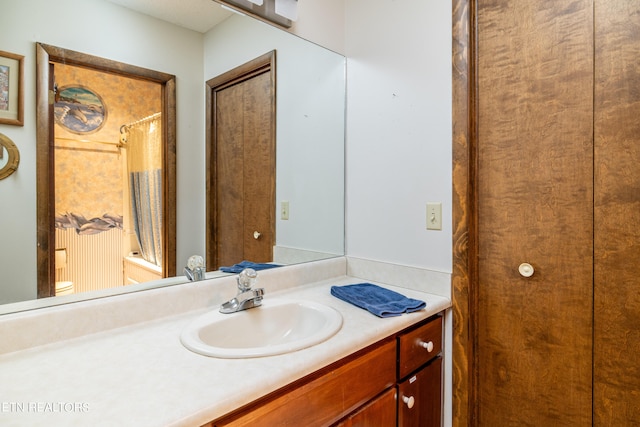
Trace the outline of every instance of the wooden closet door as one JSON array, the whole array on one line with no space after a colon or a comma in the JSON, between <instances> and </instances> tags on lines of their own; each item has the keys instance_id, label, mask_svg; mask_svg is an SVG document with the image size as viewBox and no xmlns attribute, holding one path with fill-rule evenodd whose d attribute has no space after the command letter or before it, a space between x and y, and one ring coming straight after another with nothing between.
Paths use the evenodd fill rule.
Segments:
<instances>
[{"instance_id":1,"label":"wooden closet door","mask_svg":"<svg viewBox=\"0 0 640 427\"><path fill-rule=\"evenodd\" d=\"M638 270L640 264L640 2L634 0L597 1L595 11L595 121L595 283L594 376L594 426L640 426L640 282Z\"/></svg>"},{"instance_id":2,"label":"wooden closet door","mask_svg":"<svg viewBox=\"0 0 640 427\"><path fill-rule=\"evenodd\" d=\"M262 263L273 261L273 246L275 242L275 122L274 118L275 96L273 85L274 77L270 69L260 69L251 74L233 79L226 85L216 90L211 109L216 113L212 132L215 136L212 151L210 191L215 193L215 198L208 197L209 210L208 221L214 223L213 232L208 232L207 268L216 269L221 266L229 266L245 260Z\"/></svg>"},{"instance_id":3,"label":"wooden closet door","mask_svg":"<svg viewBox=\"0 0 640 427\"><path fill-rule=\"evenodd\" d=\"M478 48L478 121L477 125L478 261L477 312L473 313L476 324L475 348L477 426L591 426L592 400L593 250L593 1L526 0L522 1L481 0L477 2ZM522 277L518 268L521 263L530 263L536 270L531 277Z\"/></svg>"}]
</instances>

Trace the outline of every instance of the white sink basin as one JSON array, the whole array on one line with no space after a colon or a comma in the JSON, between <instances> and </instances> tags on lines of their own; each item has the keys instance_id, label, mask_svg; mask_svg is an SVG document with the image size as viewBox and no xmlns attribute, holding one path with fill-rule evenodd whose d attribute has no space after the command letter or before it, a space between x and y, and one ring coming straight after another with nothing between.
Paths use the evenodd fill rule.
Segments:
<instances>
[{"instance_id":1,"label":"white sink basin","mask_svg":"<svg viewBox=\"0 0 640 427\"><path fill-rule=\"evenodd\" d=\"M268 356L286 353L309 347L325 341L337 333L342 325L342 315L332 308L315 302L264 298L262 306L230 314L222 314L216 310L199 317L185 328L180 337L183 345L190 350L203 355L222 358L244 358Z\"/></svg>"}]
</instances>

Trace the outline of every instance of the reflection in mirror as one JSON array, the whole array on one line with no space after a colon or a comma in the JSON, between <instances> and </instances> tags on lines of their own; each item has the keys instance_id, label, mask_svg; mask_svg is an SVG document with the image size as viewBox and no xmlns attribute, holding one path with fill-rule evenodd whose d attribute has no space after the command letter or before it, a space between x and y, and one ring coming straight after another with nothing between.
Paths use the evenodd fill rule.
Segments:
<instances>
[{"instance_id":1,"label":"reflection in mirror","mask_svg":"<svg viewBox=\"0 0 640 427\"><path fill-rule=\"evenodd\" d=\"M55 218L55 296L112 288L163 278L163 272L163 158L164 149L162 125L162 84L78 66L52 63L50 70L55 69L55 83L58 87L54 107L54 164L53 195ZM132 94L139 102L131 102Z\"/></svg>"},{"instance_id":2,"label":"reflection in mirror","mask_svg":"<svg viewBox=\"0 0 640 427\"><path fill-rule=\"evenodd\" d=\"M38 181L38 298L99 291L162 278L167 271L175 274L175 255L173 251L175 238L175 159L173 155L175 142L174 76L57 47L37 43L37 79L39 83L38 138L38 174L44 178Z\"/></svg>"},{"instance_id":3,"label":"reflection in mirror","mask_svg":"<svg viewBox=\"0 0 640 427\"><path fill-rule=\"evenodd\" d=\"M275 240L270 261L280 264L288 264L326 258L344 254L344 180L345 60L342 56L285 32L274 29L270 24L237 15L233 15L206 34L205 71L208 86L207 119L211 121L207 143L211 153L215 152L216 135L215 116L221 113L214 108L218 85L224 88L225 75L238 77L247 72L245 68L274 52L275 96L276 173L275 204ZM235 240L244 241L245 249L255 243L254 230L264 235L271 225L266 224L259 228L253 228L251 222L247 222L241 236ZM219 245L211 234L220 224L215 224L215 205L209 203L207 251L211 254ZM243 168L254 171L250 175L265 175L270 166L263 155L260 161L250 162ZM215 187L215 161L208 157L208 185L211 189L207 196L213 201ZM239 262L241 255L237 255L232 261ZM211 255L209 263L216 258ZM252 136L258 138L255 131Z\"/></svg>"},{"instance_id":4,"label":"reflection in mirror","mask_svg":"<svg viewBox=\"0 0 640 427\"><path fill-rule=\"evenodd\" d=\"M190 64L177 52L185 50L195 51L192 46L172 45L173 40L194 39L192 33L186 37L184 28L157 25L147 16L97 0L93 0L74 5L56 4L55 9L45 0L33 0L50 15L72 17L76 25L46 30L46 23L33 19L29 8L21 2L10 3L7 20L25 27L17 31L17 24L6 27L7 35L25 38L14 51L33 52L33 34L38 34L39 41L106 58L116 58L130 64L151 64L153 68L176 73L179 84L177 91L192 89L178 94L176 104L178 129L200 128L204 114L203 99L194 92L204 82L270 51L277 50L277 97L275 226L274 262L288 264L344 254L344 120L345 106L344 57L249 17L234 16L200 37L202 50L198 46L199 58L186 68L176 63ZM174 154L201 153L178 162L189 167L178 168L177 214L181 219L173 245L178 255L176 269L180 275L189 255L205 255L205 231L204 212L191 215L194 208L205 210L204 176L197 173L205 168L205 137L202 129L202 140L192 138L199 132L186 131L189 138L177 139ZM3 251L0 255L0 271L18 271L9 282L3 281L0 290L1 313L132 291L186 282L185 276L181 276L104 290L44 299L32 304L25 300L36 297L34 256L24 256L25 266ZM108 22L127 22L127 28L122 28L128 37L140 36L140 40L113 42L122 31L112 33L107 38L100 36L85 38L97 11ZM22 203L23 209L36 210L35 179L27 183L33 187L19 190L31 203ZM35 118L27 117L22 147L35 147L30 135L35 133ZM35 82L26 80L27 95L26 110L33 110ZM32 245L36 238L35 226L18 239ZM47 266L37 263L38 271L46 267L50 278L56 278L53 261ZM35 176L36 154L30 151L28 170ZM56 246L52 241L49 247L38 247L38 253L46 249L54 259ZM281 205L289 204L289 220L282 219ZM193 69L202 69L199 82L193 82ZM183 237L184 224L198 229ZM158 52L174 52L168 59ZM206 277L214 277L221 272L208 272ZM27 61L34 65L35 57L28 56ZM38 174L37 180L48 180ZM30 280L20 280L23 275Z\"/></svg>"}]
</instances>

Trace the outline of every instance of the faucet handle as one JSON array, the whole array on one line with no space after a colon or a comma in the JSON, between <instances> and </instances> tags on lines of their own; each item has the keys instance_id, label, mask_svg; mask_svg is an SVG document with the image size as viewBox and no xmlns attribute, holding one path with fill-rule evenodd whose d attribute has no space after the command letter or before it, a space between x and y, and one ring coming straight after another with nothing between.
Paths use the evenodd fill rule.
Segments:
<instances>
[{"instance_id":1,"label":"faucet handle","mask_svg":"<svg viewBox=\"0 0 640 427\"><path fill-rule=\"evenodd\" d=\"M187 266L190 270L194 271L196 268L200 267L204 267L204 261L202 257L202 256L197 255L193 255L188 259Z\"/></svg>"},{"instance_id":2,"label":"faucet handle","mask_svg":"<svg viewBox=\"0 0 640 427\"><path fill-rule=\"evenodd\" d=\"M244 292L250 290L257 281L257 273L254 269L250 268L246 268L241 271L237 277L238 288L240 292Z\"/></svg>"}]
</instances>

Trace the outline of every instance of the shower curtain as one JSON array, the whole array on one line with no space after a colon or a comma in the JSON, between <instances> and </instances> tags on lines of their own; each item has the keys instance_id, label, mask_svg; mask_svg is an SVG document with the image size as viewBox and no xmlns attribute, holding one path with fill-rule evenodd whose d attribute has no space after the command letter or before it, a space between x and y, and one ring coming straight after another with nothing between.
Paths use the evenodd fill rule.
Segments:
<instances>
[{"instance_id":1,"label":"shower curtain","mask_svg":"<svg viewBox=\"0 0 640 427\"><path fill-rule=\"evenodd\" d=\"M162 183L162 137L161 112L151 116L126 126L127 132L127 165L129 178L131 205L133 225L140 248L142 257L149 262L162 267L162 198L163 194Z\"/></svg>"}]
</instances>

